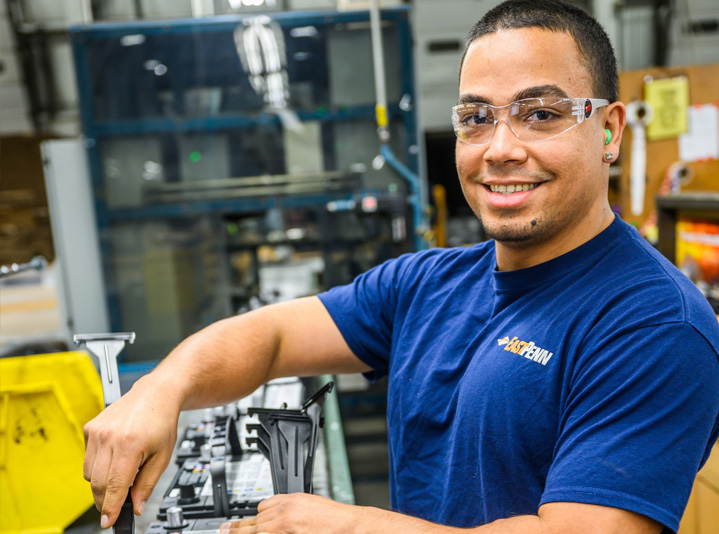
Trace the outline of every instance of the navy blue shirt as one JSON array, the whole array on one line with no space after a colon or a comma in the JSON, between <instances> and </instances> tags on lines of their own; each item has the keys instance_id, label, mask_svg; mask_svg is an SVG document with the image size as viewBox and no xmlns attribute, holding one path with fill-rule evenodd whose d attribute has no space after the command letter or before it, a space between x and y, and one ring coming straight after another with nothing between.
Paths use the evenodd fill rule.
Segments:
<instances>
[{"instance_id":1,"label":"navy blue shirt","mask_svg":"<svg viewBox=\"0 0 719 534\"><path fill-rule=\"evenodd\" d=\"M458 527L472 527L520 514L535 514L543 503L565 501L611 506L641 513L676 531L697 472L706 459L719 430L719 324L708 303L690 281L617 217L607 229L585 244L557 258L523 270L498 272L493 241L467 248L433 249L393 259L358 277L353 283L319 295L355 355L374 369L371 378L388 375L388 414L392 508L399 512Z\"/></svg>"}]
</instances>

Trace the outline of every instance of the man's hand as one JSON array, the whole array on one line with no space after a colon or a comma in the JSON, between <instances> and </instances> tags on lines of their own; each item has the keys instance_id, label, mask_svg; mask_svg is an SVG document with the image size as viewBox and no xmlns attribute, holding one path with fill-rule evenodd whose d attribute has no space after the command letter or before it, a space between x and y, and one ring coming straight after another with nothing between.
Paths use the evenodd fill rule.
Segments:
<instances>
[{"instance_id":1,"label":"man's hand","mask_svg":"<svg viewBox=\"0 0 719 534\"><path fill-rule=\"evenodd\" d=\"M352 534L355 522L361 519L366 508L339 503L323 497L302 493L276 495L259 503L257 516L223 524L220 530L220 534L258 534L263 533L302 534Z\"/></svg>"},{"instance_id":2,"label":"man's hand","mask_svg":"<svg viewBox=\"0 0 719 534\"><path fill-rule=\"evenodd\" d=\"M302 493L274 495L259 504L257 516L226 523L221 526L220 534L349 534L410 532L414 534L457 534L461 529L438 525L416 518L372 507L358 506L339 503L323 497Z\"/></svg>"},{"instance_id":3,"label":"man's hand","mask_svg":"<svg viewBox=\"0 0 719 534\"><path fill-rule=\"evenodd\" d=\"M149 496L169 462L175 444L181 401L167 394L155 383L149 385L145 379L140 379L127 394L107 408L84 426L86 452L83 469L84 478L90 482L95 504L102 515L101 526L105 529L115 523L131 485L135 515L140 515Z\"/></svg>"}]
</instances>

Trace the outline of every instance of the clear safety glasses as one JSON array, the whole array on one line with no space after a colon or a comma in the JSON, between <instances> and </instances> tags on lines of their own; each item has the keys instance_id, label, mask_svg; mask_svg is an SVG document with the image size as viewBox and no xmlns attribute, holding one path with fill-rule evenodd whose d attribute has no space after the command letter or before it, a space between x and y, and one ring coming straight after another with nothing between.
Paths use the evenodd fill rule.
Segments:
<instances>
[{"instance_id":1,"label":"clear safety glasses","mask_svg":"<svg viewBox=\"0 0 719 534\"><path fill-rule=\"evenodd\" d=\"M585 98L530 98L516 101L503 106L495 106L483 103L470 103L457 105L452 108L452 123L457 138L463 142L472 145L484 145L492 139L498 122L503 119L518 139L527 142L536 142L548 140L565 132L589 118L596 109L609 105L609 101L605 99Z\"/></svg>"}]
</instances>

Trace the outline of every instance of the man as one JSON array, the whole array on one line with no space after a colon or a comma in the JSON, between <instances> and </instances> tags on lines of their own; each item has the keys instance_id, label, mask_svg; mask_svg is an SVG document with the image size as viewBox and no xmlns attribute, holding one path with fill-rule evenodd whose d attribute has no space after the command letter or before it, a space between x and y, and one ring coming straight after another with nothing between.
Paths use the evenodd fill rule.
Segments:
<instances>
[{"instance_id":1,"label":"man","mask_svg":"<svg viewBox=\"0 0 719 534\"><path fill-rule=\"evenodd\" d=\"M555 0L511 0L490 11L471 32L461 68L459 105L454 108L457 168L465 196L493 240L467 249L430 250L392 260L358 278L354 283L316 297L280 304L217 323L182 342L157 369L86 426L85 477L90 480L104 526L113 523L133 478L132 497L138 514L170 459L180 410L228 402L279 376L355 372L389 376L388 414L393 512L340 504L312 495L277 495L260 504L258 516L224 526L233 533L448 533L471 527L479 534L506 533L656 533L676 530L697 472L717 438L719 406L719 326L707 303L688 281L611 212L607 201L608 165L618 154L626 110L616 99L616 69L611 45L601 27L583 11Z\"/></svg>"}]
</instances>

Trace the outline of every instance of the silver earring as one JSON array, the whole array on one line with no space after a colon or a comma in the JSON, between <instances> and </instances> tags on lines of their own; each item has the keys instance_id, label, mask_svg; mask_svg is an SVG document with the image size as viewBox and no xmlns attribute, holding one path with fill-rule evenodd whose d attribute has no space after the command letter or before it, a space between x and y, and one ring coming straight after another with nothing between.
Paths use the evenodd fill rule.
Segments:
<instances>
[{"instance_id":1,"label":"silver earring","mask_svg":"<svg viewBox=\"0 0 719 534\"><path fill-rule=\"evenodd\" d=\"M605 153L605 158L607 161L611 161L613 158L613 153L609 152Z\"/></svg>"}]
</instances>

